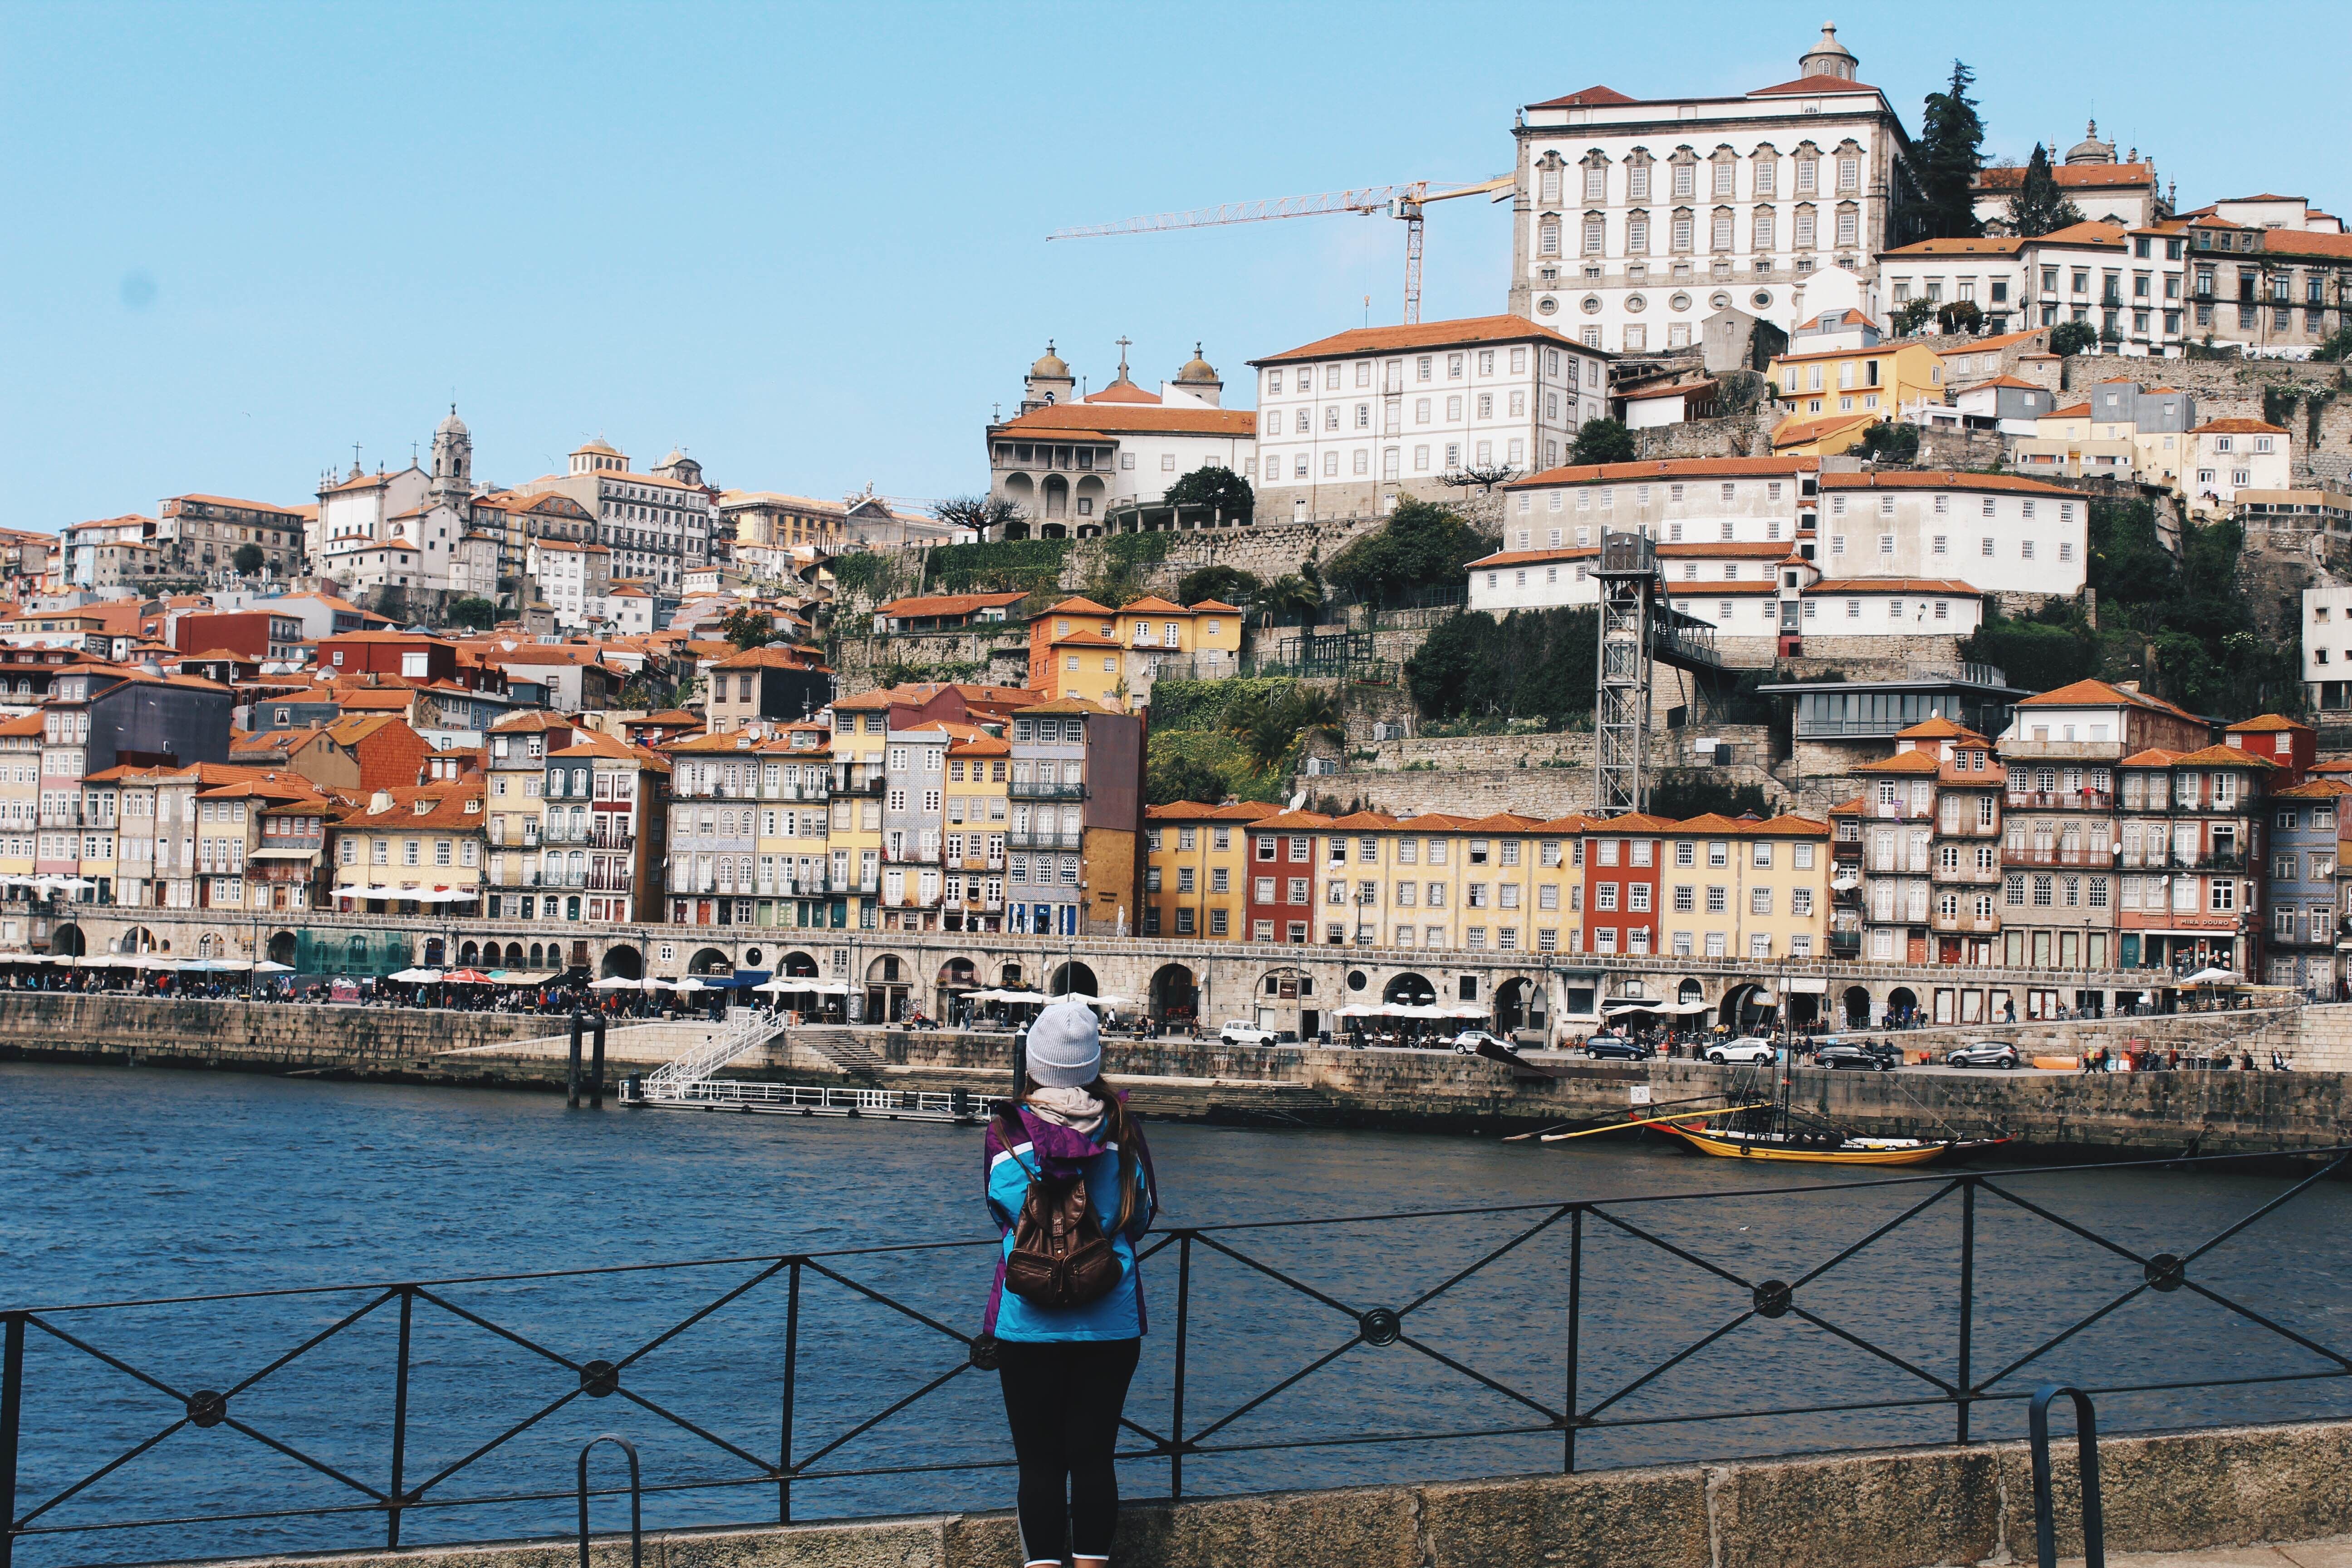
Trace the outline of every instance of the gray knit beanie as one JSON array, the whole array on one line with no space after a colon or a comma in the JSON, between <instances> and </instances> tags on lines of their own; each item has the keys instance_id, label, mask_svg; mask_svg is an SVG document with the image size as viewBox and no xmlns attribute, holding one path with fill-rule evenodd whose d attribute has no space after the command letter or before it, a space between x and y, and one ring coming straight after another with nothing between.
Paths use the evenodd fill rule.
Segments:
<instances>
[{"instance_id":1,"label":"gray knit beanie","mask_svg":"<svg viewBox=\"0 0 2352 1568\"><path fill-rule=\"evenodd\" d=\"M1091 1008L1076 1001L1058 1000L1044 1008L1029 1028L1026 1058L1028 1076L1042 1087L1084 1087L1099 1077L1101 1049L1098 1023Z\"/></svg>"}]
</instances>

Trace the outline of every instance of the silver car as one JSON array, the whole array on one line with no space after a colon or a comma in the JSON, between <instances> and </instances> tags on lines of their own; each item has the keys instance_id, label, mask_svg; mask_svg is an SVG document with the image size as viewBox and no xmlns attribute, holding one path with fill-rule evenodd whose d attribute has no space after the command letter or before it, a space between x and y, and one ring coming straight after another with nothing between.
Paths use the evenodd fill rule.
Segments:
<instances>
[{"instance_id":1,"label":"silver car","mask_svg":"<svg viewBox=\"0 0 2352 1568\"><path fill-rule=\"evenodd\" d=\"M2020 1056L2014 1045L1997 1041L1976 1041L1948 1050L1944 1059L1947 1066L1958 1068L1979 1067L2012 1069L2020 1065Z\"/></svg>"}]
</instances>

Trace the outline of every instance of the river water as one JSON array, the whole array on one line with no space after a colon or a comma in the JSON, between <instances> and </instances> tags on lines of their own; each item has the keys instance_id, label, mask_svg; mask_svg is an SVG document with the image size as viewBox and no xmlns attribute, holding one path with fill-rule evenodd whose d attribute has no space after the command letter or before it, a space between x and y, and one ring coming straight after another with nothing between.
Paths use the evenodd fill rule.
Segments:
<instances>
[{"instance_id":1,"label":"river water","mask_svg":"<svg viewBox=\"0 0 2352 1568\"><path fill-rule=\"evenodd\" d=\"M993 1387L930 1322L976 1331L988 1271L976 1129L733 1115L567 1110L555 1097L0 1063L0 1307L54 1309L205 1293L300 1291L235 1301L45 1311L26 1336L19 1518L179 1419L195 1390L232 1391L224 1424L183 1426L31 1521L33 1529L301 1509L347 1513L25 1536L17 1561L40 1565L382 1543L385 1519L362 1488L389 1488L400 1307L388 1301L245 1388L239 1384L383 1294L309 1288L811 1254L793 1317L790 1272L756 1261L438 1287L413 1305L403 1481L435 1505L535 1492L539 1500L407 1510L404 1543L567 1530L573 1454L601 1430L638 1443L654 1525L772 1521L775 1484L740 1484L781 1449L789 1331L796 1519L1006 1504L1011 1479ZM1393 1134L1151 1125L1168 1223L1202 1226L1525 1205L1523 1210L1214 1231L1190 1252L1184 1431L1212 1448L1184 1461L1185 1493L1559 1468L1563 1438L1541 1426L1566 1399L1574 1273L1577 1408L1599 1421L1577 1437L1580 1468L1952 1438L1955 1415L1931 1381L1958 1375L1962 1199L1942 1182L1717 1161L1604 1139L1554 1145ZM2289 1188L2287 1177L2207 1168L2033 1173L1991 1168L1975 1203L1971 1373L1981 1381L2140 1282L2140 1265L2057 1222L2068 1221L2140 1255L2189 1251ZM2190 1289L2141 1292L1994 1387L2013 1395L2051 1376L2104 1386L2302 1375L2305 1381L2106 1395L2100 1421L2109 1430L2342 1413L2352 1393L2336 1363ZM2352 1191L2328 1182L2200 1257L2189 1278L2321 1346L2350 1342ZM1134 1448L1171 1429L1179 1260L1172 1248L1144 1265L1152 1330L1130 1405ZM621 1396L580 1398L574 1363L622 1359L747 1281L749 1289L627 1364ZM1733 1323L1764 1279L1799 1281L1794 1313ZM1409 1307L1398 1344L1354 1343L1360 1312ZM1130 1496L1166 1495L1169 1461L1138 1457L1122 1466ZM2021 1433L2021 1401L1979 1403L1975 1436ZM1812 1281L1807 1273L1923 1203L1921 1211ZM940 1386L809 1462L857 1426L944 1377ZM1598 1203L1579 1226L1544 1205ZM1333 1352L1335 1358L1257 1405L1250 1402ZM1447 1290L1415 1300L1523 1237ZM1444 1432L1439 1442L1345 1441Z\"/></svg>"}]
</instances>

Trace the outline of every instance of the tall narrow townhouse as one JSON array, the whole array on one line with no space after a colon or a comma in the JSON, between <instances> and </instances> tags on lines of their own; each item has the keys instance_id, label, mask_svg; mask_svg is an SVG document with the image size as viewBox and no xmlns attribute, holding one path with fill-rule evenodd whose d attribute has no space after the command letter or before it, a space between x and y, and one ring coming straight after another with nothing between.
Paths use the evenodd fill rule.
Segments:
<instances>
[{"instance_id":1,"label":"tall narrow townhouse","mask_svg":"<svg viewBox=\"0 0 2352 1568\"><path fill-rule=\"evenodd\" d=\"M2273 984L2295 987L2323 1002L2340 995L2335 888L2338 873L2338 818L2345 813L2344 797L2352 795L2352 782L2324 776L2276 790L2270 795L2269 873L2266 898L2270 921L2267 982Z\"/></svg>"},{"instance_id":2,"label":"tall narrow townhouse","mask_svg":"<svg viewBox=\"0 0 2352 1568\"><path fill-rule=\"evenodd\" d=\"M757 737L747 729L706 734L670 743L663 752L673 768L665 884L670 924L704 926L755 923L761 758L757 752ZM586 833L590 819L586 803L581 801L562 814L551 808L546 829L550 845L571 842L571 832Z\"/></svg>"},{"instance_id":3,"label":"tall narrow townhouse","mask_svg":"<svg viewBox=\"0 0 2352 1568\"><path fill-rule=\"evenodd\" d=\"M881 921L883 930L926 931L938 929L941 892L946 755L953 737L945 724L934 721L902 730L894 727L887 731L887 779L881 820Z\"/></svg>"},{"instance_id":4,"label":"tall narrow townhouse","mask_svg":"<svg viewBox=\"0 0 2352 1568\"><path fill-rule=\"evenodd\" d=\"M1212 806L1192 802L1180 802L1147 808L1147 879L1143 935L1241 941L1246 933L1247 825L1279 814L1280 808L1266 803L1238 802Z\"/></svg>"},{"instance_id":5,"label":"tall narrow townhouse","mask_svg":"<svg viewBox=\"0 0 2352 1568\"><path fill-rule=\"evenodd\" d=\"M1023 931L1024 843L1029 850L1027 929L1042 933L1040 910L1054 934L1111 936L1132 933L1141 926L1146 868L1144 785L1145 728L1142 718L1070 697L1015 709L1010 717L1010 813L1008 892L1013 931Z\"/></svg>"},{"instance_id":6,"label":"tall narrow townhouse","mask_svg":"<svg viewBox=\"0 0 2352 1568\"><path fill-rule=\"evenodd\" d=\"M498 721L485 739L485 810L488 862L486 913L492 919L536 920L539 915L543 795L548 752L572 745L576 727L562 715L530 710Z\"/></svg>"},{"instance_id":7,"label":"tall narrow townhouse","mask_svg":"<svg viewBox=\"0 0 2352 1568\"><path fill-rule=\"evenodd\" d=\"M44 717L38 710L0 721L0 878L31 878L34 868L38 815L41 739L44 731ZM16 897L23 898L25 890L21 887L5 889Z\"/></svg>"},{"instance_id":8,"label":"tall narrow townhouse","mask_svg":"<svg viewBox=\"0 0 2352 1568\"><path fill-rule=\"evenodd\" d=\"M160 902L157 880L159 785L168 770L150 767L120 766L92 776L110 782L118 799L114 902L130 907L152 907ZM0 836L0 884L10 875L29 874L31 860L29 850L23 856L22 871L6 852L6 838ZM0 774L8 771L5 756L0 756Z\"/></svg>"},{"instance_id":9,"label":"tall narrow townhouse","mask_svg":"<svg viewBox=\"0 0 2352 1568\"><path fill-rule=\"evenodd\" d=\"M799 929L843 929L850 922L847 881L836 886L832 871L830 827L832 779L829 725L812 721L785 725L761 743L761 799L759 837L761 903L760 924Z\"/></svg>"},{"instance_id":10,"label":"tall narrow townhouse","mask_svg":"<svg viewBox=\"0 0 2352 1568\"><path fill-rule=\"evenodd\" d=\"M644 918L662 908L661 871L666 860L672 768L667 758L601 732L575 731L569 744L548 752L543 792L539 918L541 921L623 923ZM574 938L573 963L585 963L586 942Z\"/></svg>"},{"instance_id":11,"label":"tall narrow townhouse","mask_svg":"<svg viewBox=\"0 0 2352 1568\"><path fill-rule=\"evenodd\" d=\"M332 800L299 773L260 771L204 791L198 795L200 869L210 866L205 900L208 908L274 911L309 908L310 882L323 857L325 823L335 809ZM480 864L478 786L467 793L472 818L462 832L435 839L415 862L416 879L398 884L412 892L404 900L372 905L373 912L476 913Z\"/></svg>"},{"instance_id":12,"label":"tall narrow townhouse","mask_svg":"<svg viewBox=\"0 0 2352 1568\"><path fill-rule=\"evenodd\" d=\"M1660 952L1661 858L1674 820L1648 815L1632 814L1591 820L1585 834L1583 935L1587 952L1595 957L1645 956ZM1703 849L1693 840L1693 865L1675 868L1678 873L1691 873L1689 882L1670 885L1688 888L1696 903L1688 915L1703 940L1706 957L1723 957L1731 940L1730 846L1727 840L1709 840Z\"/></svg>"},{"instance_id":13,"label":"tall narrow townhouse","mask_svg":"<svg viewBox=\"0 0 2352 1568\"><path fill-rule=\"evenodd\" d=\"M858 929L874 930L880 927L882 818L888 781L887 734L892 700L888 692L876 691L835 701L832 709L831 762L834 773L830 804L830 882L846 900L850 922Z\"/></svg>"},{"instance_id":14,"label":"tall narrow townhouse","mask_svg":"<svg viewBox=\"0 0 2352 1568\"><path fill-rule=\"evenodd\" d=\"M2263 930L2260 908L2268 776L2279 771L2270 759L2231 746L2214 745L2182 753L2149 748L2122 762L2119 968L2168 972L2171 981L2210 966L2249 976L2260 972Z\"/></svg>"},{"instance_id":15,"label":"tall narrow townhouse","mask_svg":"<svg viewBox=\"0 0 2352 1568\"><path fill-rule=\"evenodd\" d=\"M1897 731L1895 754L1853 770L1865 787L1862 907L1870 958L1876 962L1988 965L1996 963L2000 945L2001 805L2007 781L1989 739L1939 717Z\"/></svg>"},{"instance_id":16,"label":"tall narrow townhouse","mask_svg":"<svg viewBox=\"0 0 2352 1568\"><path fill-rule=\"evenodd\" d=\"M1249 883L1245 909L1250 942L1302 945L1310 942L1316 912L1317 840L1333 819L1322 814L1291 810L1248 824L1244 834L1249 847Z\"/></svg>"},{"instance_id":17,"label":"tall narrow townhouse","mask_svg":"<svg viewBox=\"0 0 2352 1568\"><path fill-rule=\"evenodd\" d=\"M2207 722L2171 704L2139 691L2135 684L2086 679L2021 700L1997 747L2004 772L2000 964L2013 968L2099 970L2116 966L2126 945L2137 952L2140 942L2119 943L2118 928L2129 928L2131 879L2126 877L2120 900L2111 883L2116 862L2117 773L2126 758L2152 749L2179 755L2203 749L2211 738Z\"/></svg>"},{"instance_id":18,"label":"tall narrow townhouse","mask_svg":"<svg viewBox=\"0 0 2352 1568\"><path fill-rule=\"evenodd\" d=\"M942 924L946 930L998 933L1005 929L1005 912L1011 744L1002 737L968 726L958 726L948 751L947 816L944 830Z\"/></svg>"},{"instance_id":19,"label":"tall narrow townhouse","mask_svg":"<svg viewBox=\"0 0 2352 1568\"><path fill-rule=\"evenodd\" d=\"M1579 813L1539 824L1535 829L1534 913L1531 917L1535 951L1545 953L1582 952L1584 836L1597 819Z\"/></svg>"},{"instance_id":20,"label":"tall narrow townhouse","mask_svg":"<svg viewBox=\"0 0 2352 1568\"><path fill-rule=\"evenodd\" d=\"M1376 811L1360 811L1334 818L1328 830L1324 850L1322 940L1326 944L1374 945L1381 941L1381 921L1390 892L1383 874L1393 860L1393 846L1389 837L1398 824L1394 816Z\"/></svg>"}]
</instances>

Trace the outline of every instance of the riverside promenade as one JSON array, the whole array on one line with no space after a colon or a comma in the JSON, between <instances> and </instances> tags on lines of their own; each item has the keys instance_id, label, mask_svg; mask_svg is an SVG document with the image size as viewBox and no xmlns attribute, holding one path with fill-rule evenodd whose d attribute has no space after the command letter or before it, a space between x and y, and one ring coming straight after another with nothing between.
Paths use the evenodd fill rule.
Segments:
<instances>
[{"instance_id":1,"label":"riverside promenade","mask_svg":"<svg viewBox=\"0 0 2352 1568\"><path fill-rule=\"evenodd\" d=\"M2345 1073L2302 1068L2342 1055L2352 1034L2352 1005L2265 1013L2206 1013L2069 1023L2067 1044L2083 1050L2139 1039L2188 1051L2245 1046L2265 1062L2273 1047L2296 1058L2299 1070L2102 1074L1854 1072L1797 1068L1799 1102L1872 1134L1911 1136L1998 1128L2017 1140L2008 1154L2032 1160L2287 1152L2335 1143L2351 1111ZM1107 1068L1141 1112L1158 1117L1307 1126L1374 1127L1488 1135L1625 1114L1645 1089L1654 1104L1720 1091L1741 1072L1685 1060L1609 1064L1546 1054L1539 1073L1453 1052L1223 1045L1211 1039L1108 1040ZM406 1008L11 991L0 996L0 1058L333 1077L421 1084L560 1090L568 1075L567 1020L555 1016ZM725 1068L721 1076L755 1081L998 1093L1010 1073L1012 1037L1004 1034L810 1026L787 1029L778 1041ZM612 1026L606 1041L610 1078L646 1072L713 1037L717 1026L694 1020ZM2000 1029L1906 1031L1895 1037L1912 1049L1972 1037L2013 1037L2026 1052L2051 1048L2041 1025Z\"/></svg>"}]
</instances>

